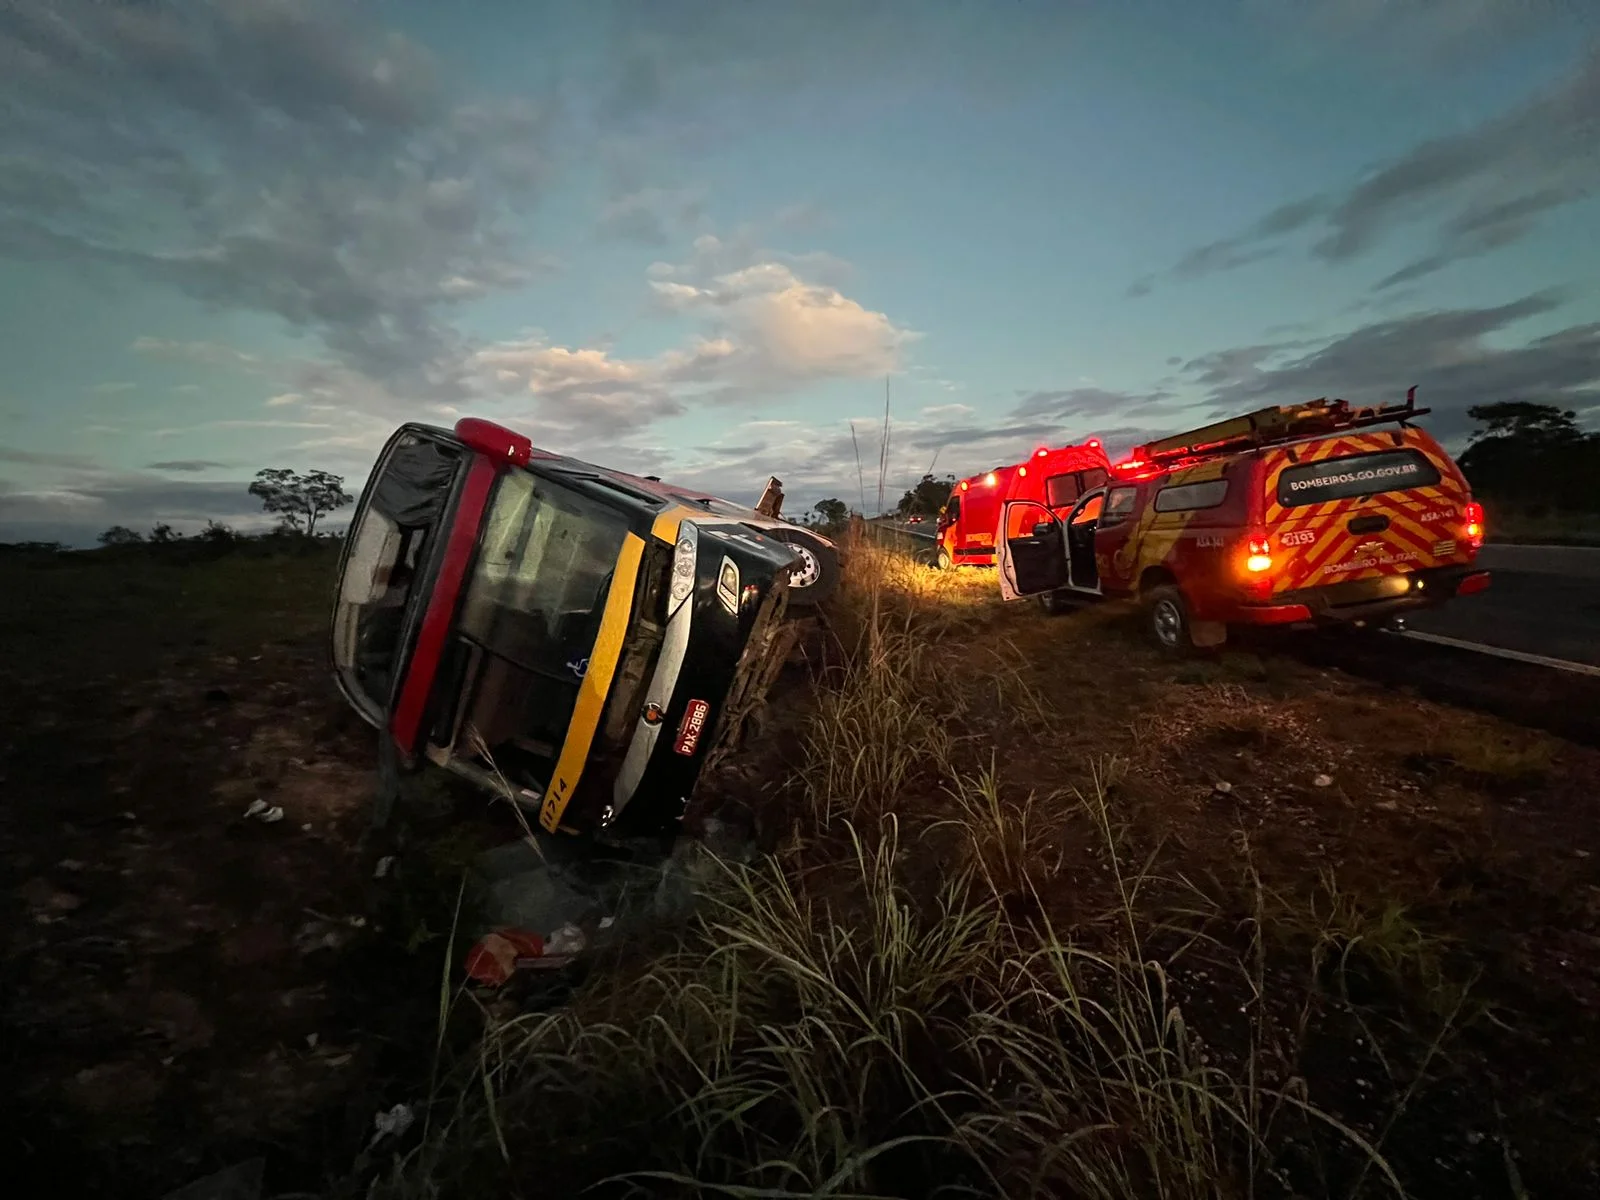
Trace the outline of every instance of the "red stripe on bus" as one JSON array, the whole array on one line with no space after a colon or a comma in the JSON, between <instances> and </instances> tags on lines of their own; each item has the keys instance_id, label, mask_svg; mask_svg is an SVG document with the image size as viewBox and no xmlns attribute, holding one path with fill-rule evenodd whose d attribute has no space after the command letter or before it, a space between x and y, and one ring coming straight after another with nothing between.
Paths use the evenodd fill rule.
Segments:
<instances>
[{"instance_id":1,"label":"red stripe on bus","mask_svg":"<svg viewBox=\"0 0 1600 1200\"><path fill-rule=\"evenodd\" d=\"M496 464L480 454L473 458L450 532L443 559L423 620L398 702L391 717L390 730L398 746L407 753L414 752L420 726L455 613L457 602L475 546L490 491L498 472Z\"/></svg>"}]
</instances>

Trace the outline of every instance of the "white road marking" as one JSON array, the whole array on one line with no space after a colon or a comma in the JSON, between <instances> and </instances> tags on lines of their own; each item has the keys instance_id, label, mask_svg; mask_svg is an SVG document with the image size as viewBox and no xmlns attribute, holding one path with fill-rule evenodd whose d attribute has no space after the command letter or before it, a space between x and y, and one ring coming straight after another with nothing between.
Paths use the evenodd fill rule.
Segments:
<instances>
[{"instance_id":1,"label":"white road marking","mask_svg":"<svg viewBox=\"0 0 1600 1200\"><path fill-rule=\"evenodd\" d=\"M1475 652L1506 659L1600 678L1600 666L1593 665L1507 649L1445 636L1410 630L1399 631L1396 635L1416 640Z\"/></svg>"}]
</instances>

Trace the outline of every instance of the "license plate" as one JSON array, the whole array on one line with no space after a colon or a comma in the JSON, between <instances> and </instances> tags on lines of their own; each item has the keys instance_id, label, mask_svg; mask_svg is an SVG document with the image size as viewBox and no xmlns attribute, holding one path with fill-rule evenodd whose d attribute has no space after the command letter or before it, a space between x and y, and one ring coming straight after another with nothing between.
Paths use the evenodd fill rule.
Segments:
<instances>
[{"instance_id":1,"label":"license plate","mask_svg":"<svg viewBox=\"0 0 1600 1200\"><path fill-rule=\"evenodd\" d=\"M674 749L680 755L689 756L694 754L707 724L710 710L709 702L696 699L689 702L683 719L678 731Z\"/></svg>"}]
</instances>

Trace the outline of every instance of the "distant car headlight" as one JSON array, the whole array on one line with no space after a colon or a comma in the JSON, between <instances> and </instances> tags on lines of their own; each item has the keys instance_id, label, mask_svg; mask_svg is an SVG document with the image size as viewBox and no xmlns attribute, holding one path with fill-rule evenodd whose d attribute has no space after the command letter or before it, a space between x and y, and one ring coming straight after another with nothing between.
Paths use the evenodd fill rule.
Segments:
<instances>
[{"instance_id":1,"label":"distant car headlight","mask_svg":"<svg viewBox=\"0 0 1600 1200\"><path fill-rule=\"evenodd\" d=\"M698 544L698 532L695 526L686 522L680 526L680 536L674 551L671 580L669 591L671 600L669 612L675 609L685 602L694 590Z\"/></svg>"}]
</instances>

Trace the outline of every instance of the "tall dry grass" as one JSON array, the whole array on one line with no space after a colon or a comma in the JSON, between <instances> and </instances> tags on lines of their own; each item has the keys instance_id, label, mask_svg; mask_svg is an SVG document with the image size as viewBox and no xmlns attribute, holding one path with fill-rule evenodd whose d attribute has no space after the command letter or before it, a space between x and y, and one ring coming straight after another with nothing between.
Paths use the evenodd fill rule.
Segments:
<instances>
[{"instance_id":1,"label":"tall dry grass","mask_svg":"<svg viewBox=\"0 0 1600 1200\"><path fill-rule=\"evenodd\" d=\"M959 714L959 691L937 649L947 597L928 571L859 556L833 627L841 642L841 668L823 680L807 734L810 839L753 865L712 864L696 917L667 943L606 964L564 1009L486 1019L476 1050L445 1074L430 1105L429 1137L372 1190L373 1196L614 1195L769 1197L986 1196L1158 1197L1175 1200L1302 1194L1283 1166L1285 1140L1313 1131L1353 1164L1362 1194L1401 1194L1400 1184L1372 1142L1321 1109L1263 1023L1271 986L1260 938L1227 965L1229 996L1243 997L1245 1036L1223 1054L1200 1035L1166 930L1147 899L1156 892L1150 862L1129 861L1102 769L1084 794L1018 797L995 764L963 764L945 726ZM1025 920L1010 916L1009 900L1054 884L1051 826L1076 819L1109 869L1113 913L1109 927L1059 929L1037 908ZM947 862L926 860L933 830L953 831L966 851Z\"/></svg>"}]
</instances>

